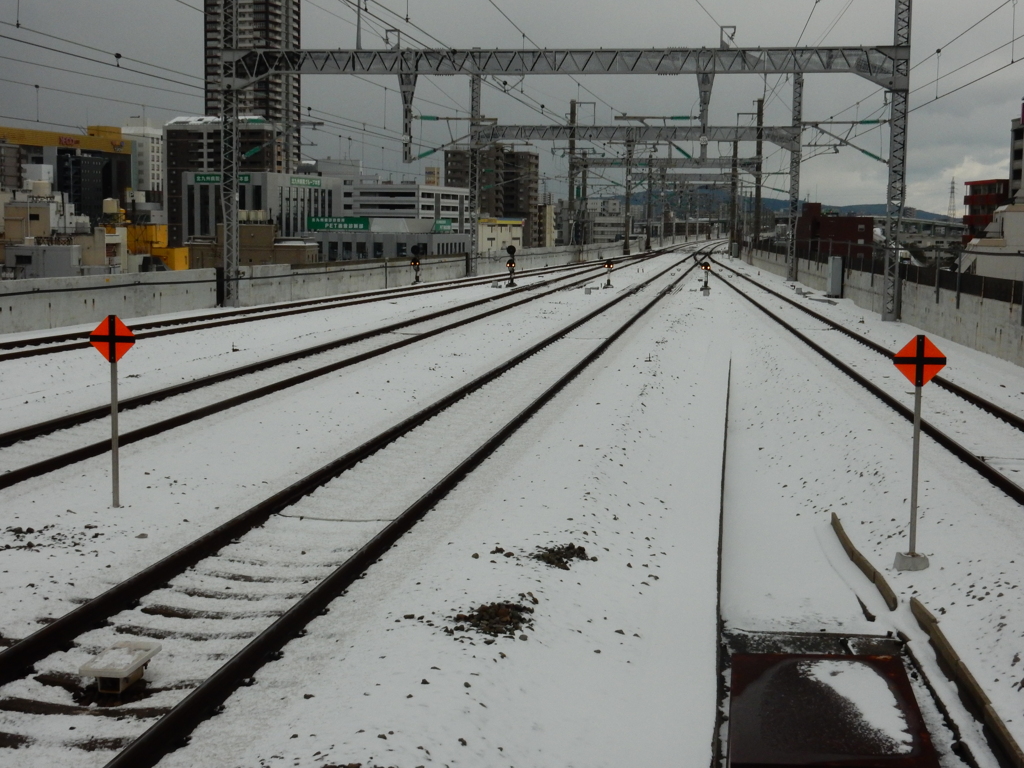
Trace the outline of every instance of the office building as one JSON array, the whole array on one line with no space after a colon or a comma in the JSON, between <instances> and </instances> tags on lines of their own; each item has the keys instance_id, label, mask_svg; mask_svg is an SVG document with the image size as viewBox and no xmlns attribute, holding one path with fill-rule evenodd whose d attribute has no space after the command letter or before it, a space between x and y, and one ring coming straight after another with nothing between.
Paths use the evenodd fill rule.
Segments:
<instances>
[{"instance_id":1,"label":"office building","mask_svg":"<svg viewBox=\"0 0 1024 768\"><path fill-rule=\"evenodd\" d=\"M186 241L184 225L183 173L217 174L217 185L221 169L220 134L220 118L212 116L198 117L177 117L164 126L165 167L166 171L164 197L168 231L168 245L172 248L182 247ZM240 118L241 173L273 172L278 169L275 148L278 135L278 127L261 116L248 115Z\"/></svg>"},{"instance_id":2,"label":"office building","mask_svg":"<svg viewBox=\"0 0 1024 768\"><path fill-rule=\"evenodd\" d=\"M81 213L89 216L95 225L102 215L103 198L114 198L124 202L136 185L136 143L123 137L119 128L102 126L88 126L86 135L25 129L0 126L0 173L4 189L18 189L25 180L21 166L44 165L54 169L53 181L54 189L68 194L70 203Z\"/></svg>"}]
</instances>

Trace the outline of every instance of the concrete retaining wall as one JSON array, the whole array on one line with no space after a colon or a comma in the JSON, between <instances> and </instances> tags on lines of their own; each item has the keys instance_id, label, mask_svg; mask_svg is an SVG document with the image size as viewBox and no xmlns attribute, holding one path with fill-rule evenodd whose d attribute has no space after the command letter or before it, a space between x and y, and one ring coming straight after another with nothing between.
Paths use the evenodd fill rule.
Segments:
<instances>
[{"instance_id":1,"label":"concrete retaining wall","mask_svg":"<svg viewBox=\"0 0 1024 768\"><path fill-rule=\"evenodd\" d=\"M926 331L1019 365L1024 366L1024 327L1021 323L1021 306L962 293L958 310L955 291L940 289L937 303L934 287L904 281L902 287L902 302L901 319ZM875 313L881 313L881 275L847 270L844 277L844 297L850 299L858 306ZM814 290L826 291L826 265L801 259L798 265L798 281ZM747 260L752 266L785 277L787 273L784 255L756 250Z\"/></svg>"},{"instance_id":2,"label":"concrete retaining wall","mask_svg":"<svg viewBox=\"0 0 1024 768\"><path fill-rule=\"evenodd\" d=\"M215 269L175 272L145 273L0 281L0 333L13 333L95 322L110 314L129 318L216 307Z\"/></svg>"},{"instance_id":3,"label":"concrete retaining wall","mask_svg":"<svg viewBox=\"0 0 1024 768\"><path fill-rule=\"evenodd\" d=\"M186 271L0 281L0 334L25 332L96 322L110 313L126 319L215 308L217 291L215 269ZM383 261L340 264L336 262L309 269L293 270L287 265L243 267L239 293L242 307L322 297L410 285L415 275L407 259L388 261L386 271ZM622 255L622 243L580 247L526 248L516 254L518 269L526 270L586 261L602 261L609 257ZM465 257L448 256L424 259L420 279L429 282L462 278L466 273ZM477 260L477 274L506 275L506 252L483 253ZM665 245L684 241L680 238L666 238ZM631 250L636 254L641 250L639 238Z\"/></svg>"}]
</instances>

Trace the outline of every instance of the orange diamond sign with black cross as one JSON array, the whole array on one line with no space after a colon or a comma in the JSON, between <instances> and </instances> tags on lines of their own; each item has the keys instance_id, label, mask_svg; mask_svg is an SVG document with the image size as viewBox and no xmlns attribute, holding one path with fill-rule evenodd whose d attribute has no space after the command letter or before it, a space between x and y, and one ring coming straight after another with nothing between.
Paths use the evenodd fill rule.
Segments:
<instances>
[{"instance_id":1,"label":"orange diamond sign with black cross","mask_svg":"<svg viewBox=\"0 0 1024 768\"><path fill-rule=\"evenodd\" d=\"M946 358L936 346L924 335L918 335L902 349L893 355L893 364L917 387L921 387L928 383L946 364Z\"/></svg>"},{"instance_id":2,"label":"orange diamond sign with black cross","mask_svg":"<svg viewBox=\"0 0 1024 768\"><path fill-rule=\"evenodd\" d=\"M89 336L90 343L111 363L117 362L135 343L135 337L131 330L115 315L108 315Z\"/></svg>"}]
</instances>

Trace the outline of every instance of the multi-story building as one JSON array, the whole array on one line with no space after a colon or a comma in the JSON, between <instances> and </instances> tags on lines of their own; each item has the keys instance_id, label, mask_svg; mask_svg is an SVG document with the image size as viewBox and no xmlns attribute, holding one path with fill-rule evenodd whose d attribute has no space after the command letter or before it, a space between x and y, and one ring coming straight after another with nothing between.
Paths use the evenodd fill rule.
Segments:
<instances>
[{"instance_id":1,"label":"multi-story building","mask_svg":"<svg viewBox=\"0 0 1024 768\"><path fill-rule=\"evenodd\" d=\"M481 151L480 186L480 217L512 218L523 219L523 248L532 245L535 232L535 221L540 197L539 188L539 158L536 153L516 152L501 145L495 145ZM469 188L469 149L457 149L445 151L445 182L448 187Z\"/></svg>"},{"instance_id":2,"label":"multi-story building","mask_svg":"<svg viewBox=\"0 0 1024 768\"><path fill-rule=\"evenodd\" d=\"M1010 177L1010 196L1011 200L1015 199L1022 186L1022 172L1024 172L1024 129L1021 118L1012 119L1011 130ZM1022 105L1022 118L1024 118L1024 105Z\"/></svg>"},{"instance_id":3,"label":"multi-story building","mask_svg":"<svg viewBox=\"0 0 1024 768\"><path fill-rule=\"evenodd\" d=\"M165 168L165 206L168 228L168 246L172 248L182 247L185 243L184 222L183 173L219 174L221 170L220 133L220 118L212 116L175 118L164 126ZM276 172L278 166L275 148L278 135L278 126L260 116L245 116L240 118L241 172Z\"/></svg>"},{"instance_id":4,"label":"multi-story building","mask_svg":"<svg viewBox=\"0 0 1024 768\"><path fill-rule=\"evenodd\" d=\"M243 223L262 224L273 223L277 237L291 238L309 230L308 222L310 218L334 217L340 215L340 206L346 191L350 191L352 180L306 174L285 174L266 172L240 173L239 186L239 220ZM183 176L183 195L182 242L217 238L217 226L221 223L219 194L221 173L185 172Z\"/></svg>"},{"instance_id":5,"label":"multi-story building","mask_svg":"<svg viewBox=\"0 0 1024 768\"><path fill-rule=\"evenodd\" d=\"M10 189L21 187L17 180L25 181L20 166L45 165L54 169L54 189L68 193L70 203L96 223L102 214L103 198L116 198L123 203L136 186L136 142L123 138L120 129L102 126L88 126L86 134L71 134L0 126L0 146L4 147L0 156L1 184Z\"/></svg>"},{"instance_id":6,"label":"multi-story building","mask_svg":"<svg viewBox=\"0 0 1024 768\"><path fill-rule=\"evenodd\" d=\"M380 218L430 219L447 222L446 227L456 234L469 233L471 224L468 208L468 189L448 186L432 186L413 183L396 183L367 179L362 179L352 186L351 192L346 190L341 215Z\"/></svg>"},{"instance_id":7,"label":"multi-story building","mask_svg":"<svg viewBox=\"0 0 1024 768\"><path fill-rule=\"evenodd\" d=\"M282 127L277 150L279 156L278 169L283 172L296 171L300 160L301 112L300 76L296 74L267 76L241 94L240 113L258 115ZM300 0L235 0L238 18L238 49L300 49ZM221 107L219 81L221 70L220 48L222 40L220 0L204 0L205 19L206 115L219 115Z\"/></svg>"},{"instance_id":8,"label":"multi-story building","mask_svg":"<svg viewBox=\"0 0 1024 768\"><path fill-rule=\"evenodd\" d=\"M988 226L992 221L996 209L1010 202L1012 198L1010 191L1010 181L1006 179L992 179L988 180L966 182L967 194L963 199L967 210L962 220L968 230L965 236L966 242L974 238L983 237Z\"/></svg>"},{"instance_id":9,"label":"multi-story building","mask_svg":"<svg viewBox=\"0 0 1024 768\"><path fill-rule=\"evenodd\" d=\"M137 180L135 190L148 193L147 198L154 202L161 202L164 185L164 133L162 128L147 122L120 128L122 135L130 137L136 145L136 154Z\"/></svg>"},{"instance_id":10,"label":"multi-story building","mask_svg":"<svg viewBox=\"0 0 1024 768\"><path fill-rule=\"evenodd\" d=\"M534 247L549 248L555 245L555 206L549 202L537 206L534 221L534 231L532 241Z\"/></svg>"}]
</instances>

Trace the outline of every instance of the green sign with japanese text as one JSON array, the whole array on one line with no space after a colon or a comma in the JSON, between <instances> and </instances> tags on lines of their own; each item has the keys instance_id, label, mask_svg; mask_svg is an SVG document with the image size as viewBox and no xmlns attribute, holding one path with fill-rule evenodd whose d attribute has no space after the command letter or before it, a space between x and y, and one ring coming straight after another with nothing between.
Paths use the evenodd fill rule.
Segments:
<instances>
[{"instance_id":1,"label":"green sign with japanese text","mask_svg":"<svg viewBox=\"0 0 1024 768\"><path fill-rule=\"evenodd\" d=\"M199 184L221 184L221 174L217 173L201 174L197 173L194 177L194 183ZM251 174L240 174L238 180L240 184L247 184L251 182Z\"/></svg>"},{"instance_id":2,"label":"green sign with japanese text","mask_svg":"<svg viewBox=\"0 0 1024 768\"><path fill-rule=\"evenodd\" d=\"M310 231L319 231L323 230L332 231L369 231L370 227L370 220L366 217L307 217L307 229Z\"/></svg>"}]
</instances>

